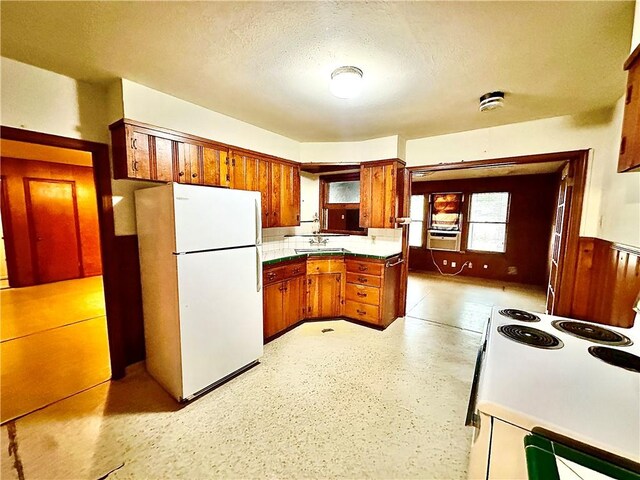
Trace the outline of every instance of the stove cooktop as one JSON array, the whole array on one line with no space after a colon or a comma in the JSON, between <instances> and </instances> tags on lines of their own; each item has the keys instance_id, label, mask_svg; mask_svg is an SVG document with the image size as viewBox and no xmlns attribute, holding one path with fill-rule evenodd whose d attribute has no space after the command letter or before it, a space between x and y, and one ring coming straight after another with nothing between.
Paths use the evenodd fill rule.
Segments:
<instances>
[{"instance_id":1,"label":"stove cooktop","mask_svg":"<svg viewBox=\"0 0 640 480\"><path fill-rule=\"evenodd\" d=\"M603 346L592 346L587 350L591 355L611 365L635 372L640 373L640 357L625 351Z\"/></svg>"},{"instance_id":2,"label":"stove cooktop","mask_svg":"<svg viewBox=\"0 0 640 480\"><path fill-rule=\"evenodd\" d=\"M540 318L536 315L529 312L517 309L503 309L498 312L503 316L516 320L527 322L539 322Z\"/></svg>"},{"instance_id":3,"label":"stove cooktop","mask_svg":"<svg viewBox=\"0 0 640 480\"><path fill-rule=\"evenodd\" d=\"M530 346L543 349L559 349L564 346L563 342L555 336L549 333L539 329L523 325L507 324L498 327L498 332L511 340Z\"/></svg>"},{"instance_id":4,"label":"stove cooktop","mask_svg":"<svg viewBox=\"0 0 640 480\"><path fill-rule=\"evenodd\" d=\"M610 346L628 346L634 343L626 336L613 330L589 323L569 320L555 320L550 323L558 330L578 338L584 339L592 342Z\"/></svg>"}]
</instances>

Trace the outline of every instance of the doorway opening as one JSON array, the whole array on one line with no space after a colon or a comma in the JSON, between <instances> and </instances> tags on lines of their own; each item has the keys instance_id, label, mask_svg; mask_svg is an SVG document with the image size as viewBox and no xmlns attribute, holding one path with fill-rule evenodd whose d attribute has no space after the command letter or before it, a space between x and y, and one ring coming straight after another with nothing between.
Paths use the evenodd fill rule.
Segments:
<instances>
[{"instance_id":1,"label":"doorway opening","mask_svg":"<svg viewBox=\"0 0 640 480\"><path fill-rule=\"evenodd\" d=\"M569 315L577 263L579 232L587 170L588 150L508 158L411 167L412 187L412 221L408 238L409 263L412 270L434 272L428 280L453 282L464 283L474 282L470 277L484 279L480 283L508 284L516 290L520 284L534 286L521 308L542 311L556 315ZM421 289L415 281L409 288L409 295L419 296ZM411 315L409 304L407 315Z\"/></svg>"},{"instance_id":2,"label":"doorway opening","mask_svg":"<svg viewBox=\"0 0 640 480\"><path fill-rule=\"evenodd\" d=\"M3 259L6 251L6 288L1 290L2 320L0 351L2 382L1 387L2 405L1 424L9 421L108 380L112 377L112 357L110 353L110 332L107 328L106 273L103 265L111 253L105 242L105 207L110 207L110 184L108 206L104 201L104 189L98 179L109 169L106 145L68 139L7 128L2 128L2 177L0 181Z\"/></svg>"}]
</instances>

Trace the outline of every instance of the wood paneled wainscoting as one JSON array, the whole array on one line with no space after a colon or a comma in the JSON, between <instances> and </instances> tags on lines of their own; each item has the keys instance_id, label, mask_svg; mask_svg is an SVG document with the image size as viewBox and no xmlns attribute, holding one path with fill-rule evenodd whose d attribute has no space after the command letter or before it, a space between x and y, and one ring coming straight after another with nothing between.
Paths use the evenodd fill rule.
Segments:
<instances>
[{"instance_id":1,"label":"wood paneled wainscoting","mask_svg":"<svg viewBox=\"0 0 640 480\"><path fill-rule=\"evenodd\" d=\"M590 237L581 237L579 243L578 262L575 279L575 284L571 307L571 316L577 318L605 324L627 328L632 326L635 314L632 309L633 303L640 290L640 248L625 246L601 239Z\"/></svg>"}]
</instances>

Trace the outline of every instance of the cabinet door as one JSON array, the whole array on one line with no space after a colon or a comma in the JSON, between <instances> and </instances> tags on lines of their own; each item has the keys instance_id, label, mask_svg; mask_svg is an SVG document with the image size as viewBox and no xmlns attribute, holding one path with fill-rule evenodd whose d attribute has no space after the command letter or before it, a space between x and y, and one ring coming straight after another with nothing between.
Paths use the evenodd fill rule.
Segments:
<instances>
[{"instance_id":1,"label":"cabinet door","mask_svg":"<svg viewBox=\"0 0 640 480\"><path fill-rule=\"evenodd\" d=\"M230 151L229 154L228 164L229 174L229 187L233 189L246 189L246 182L245 163L246 157L235 151Z\"/></svg>"},{"instance_id":2,"label":"cabinet door","mask_svg":"<svg viewBox=\"0 0 640 480\"><path fill-rule=\"evenodd\" d=\"M323 318L336 317L341 315L342 294L342 274L338 273L311 275L307 276L307 317L312 318Z\"/></svg>"},{"instance_id":3,"label":"cabinet door","mask_svg":"<svg viewBox=\"0 0 640 480\"><path fill-rule=\"evenodd\" d=\"M268 222L263 224L263 226L275 227L280 225L281 193L282 183L281 181L282 173L282 164L275 162L271 162L270 167L270 181L269 179L270 186L269 207Z\"/></svg>"},{"instance_id":4,"label":"cabinet door","mask_svg":"<svg viewBox=\"0 0 640 480\"><path fill-rule=\"evenodd\" d=\"M635 66L629 70L628 75L627 88L625 100L624 115L622 134L618 167L618 172L621 172L639 167L640 165L640 60L636 60Z\"/></svg>"},{"instance_id":5,"label":"cabinet door","mask_svg":"<svg viewBox=\"0 0 640 480\"><path fill-rule=\"evenodd\" d=\"M300 224L300 170L298 166L287 164L281 164L280 183L280 203L279 226L296 226Z\"/></svg>"},{"instance_id":6,"label":"cabinet door","mask_svg":"<svg viewBox=\"0 0 640 480\"><path fill-rule=\"evenodd\" d=\"M131 127L127 127L127 132L129 159L127 170L127 174L129 178L144 179L151 180L151 175L150 136L144 133L138 132Z\"/></svg>"},{"instance_id":7,"label":"cabinet door","mask_svg":"<svg viewBox=\"0 0 640 480\"><path fill-rule=\"evenodd\" d=\"M304 310L305 306L304 297L305 290L304 286L305 276L300 276L287 281L285 286L283 307L286 327L288 327L295 324L304 318Z\"/></svg>"},{"instance_id":8,"label":"cabinet door","mask_svg":"<svg viewBox=\"0 0 640 480\"><path fill-rule=\"evenodd\" d=\"M205 146L203 149L203 167L202 176L203 184L214 186L229 186L229 178L227 166L227 150L222 148L216 148Z\"/></svg>"},{"instance_id":9,"label":"cabinet door","mask_svg":"<svg viewBox=\"0 0 640 480\"><path fill-rule=\"evenodd\" d=\"M360 222L360 227L381 228L393 228L395 224L397 197L396 175L397 167L396 163L369 166L361 165L361 189Z\"/></svg>"},{"instance_id":10,"label":"cabinet door","mask_svg":"<svg viewBox=\"0 0 640 480\"><path fill-rule=\"evenodd\" d=\"M154 145L155 159L155 172L154 179L161 181L170 182L174 180L173 171L173 161L174 157L173 148L173 143L171 140L158 137L151 137Z\"/></svg>"},{"instance_id":11,"label":"cabinet door","mask_svg":"<svg viewBox=\"0 0 640 480\"><path fill-rule=\"evenodd\" d=\"M269 161L256 157L244 157L245 175L245 188L249 190L261 192L262 226L268 225L269 211L270 207L269 194Z\"/></svg>"},{"instance_id":12,"label":"cabinet door","mask_svg":"<svg viewBox=\"0 0 640 480\"><path fill-rule=\"evenodd\" d=\"M201 165L201 147L198 145L186 143L178 143L178 182L190 184L202 184Z\"/></svg>"},{"instance_id":13,"label":"cabinet door","mask_svg":"<svg viewBox=\"0 0 640 480\"><path fill-rule=\"evenodd\" d=\"M359 226L363 228L367 228L371 226L370 224L371 196L372 195L371 188L371 168L361 165L360 172L360 215Z\"/></svg>"},{"instance_id":14,"label":"cabinet door","mask_svg":"<svg viewBox=\"0 0 640 480\"><path fill-rule=\"evenodd\" d=\"M286 328L283 298L283 294L286 282L280 282L264 287L264 305L263 309L264 333L264 337L268 338Z\"/></svg>"}]
</instances>

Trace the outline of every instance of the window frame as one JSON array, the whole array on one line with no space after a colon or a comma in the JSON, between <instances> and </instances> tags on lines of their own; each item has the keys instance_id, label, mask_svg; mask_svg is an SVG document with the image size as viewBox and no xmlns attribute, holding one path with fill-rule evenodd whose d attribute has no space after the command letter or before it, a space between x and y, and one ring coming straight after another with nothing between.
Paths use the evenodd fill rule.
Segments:
<instances>
[{"instance_id":1,"label":"window frame","mask_svg":"<svg viewBox=\"0 0 640 480\"><path fill-rule=\"evenodd\" d=\"M509 191L500 190L498 191L482 191L470 192L468 195L467 218L466 225L466 231L464 234L464 239L466 250L472 252L487 254L505 255L507 251L509 226L510 220L512 193ZM480 222L471 220L471 211L473 200L473 195L482 194L490 194L493 193L500 193L507 194L507 204L506 217L504 222ZM473 249L469 247L472 228L471 229L472 224L484 224L505 225L504 244L504 251L497 251Z\"/></svg>"},{"instance_id":2,"label":"window frame","mask_svg":"<svg viewBox=\"0 0 640 480\"><path fill-rule=\"evenodd\" d=\"M360 181L360 172L358 172L329 175L321 175L319 178L320 183L319 188L319 209L320 233L332 233L368 236L368 230L366 227L361 231L346 230L330 229L325 227L328 221L328 217L324 212L329 209L342 210L360 210L360 202L356 203L328 203L328 192L329 184L333 183L349 181Z\"/></svg>"}]
</instances>

